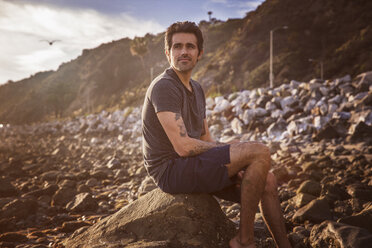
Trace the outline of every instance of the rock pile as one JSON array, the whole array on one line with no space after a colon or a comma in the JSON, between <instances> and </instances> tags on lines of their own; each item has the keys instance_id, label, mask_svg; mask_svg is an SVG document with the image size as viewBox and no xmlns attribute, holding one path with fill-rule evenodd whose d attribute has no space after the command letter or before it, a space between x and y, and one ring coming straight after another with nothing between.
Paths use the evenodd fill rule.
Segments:
<instances>
[{"instance_id":1,"label":"rock pile","mask_svg":"<svg viewBox=\"0 0 372 248\"><path fill-rule=\"evenodd\" d=\"M348 76L334 80L302 82L292 82L273 89L264 88L233 93L227 96L207 99L207 117L212 134L221 141L239 138L244 141L257 140L268 144L272 150L273 170L280 183L279 192L289 234L294 247L330 247L334 245L342 247L362 247L372 240L372 72L361 74L353 80ZM20 126L0 126L0 247L62 247L73 237L77 239L95 230L111 219L134 208L137 199L157 198L154 193L146 194L155 188L143 166L141 147L141 124L140 119L141 107L74 118L69 120ZM131 233L127 243L135 247L170 247L180 241L176 237L168 240L150 236L143 238L139 232L135 234L137 238L129 242ZM273 247L273 242L263 223L261 215L257 213L255 230L259 247ZM239 205L219 200L221 207L229 219L237 224L239 219ZM212 231L205 231L201 236L218 244L228 237L228 233L219 233L220 239L210 236ZM196 231L191 224L183 232L187 235ZM178 227L166 226L169 232L175 233ZM170 211L167 216L180 216L178 212ZM117 232L124 231L118 227Z\"/></svg>"}]
</instances>

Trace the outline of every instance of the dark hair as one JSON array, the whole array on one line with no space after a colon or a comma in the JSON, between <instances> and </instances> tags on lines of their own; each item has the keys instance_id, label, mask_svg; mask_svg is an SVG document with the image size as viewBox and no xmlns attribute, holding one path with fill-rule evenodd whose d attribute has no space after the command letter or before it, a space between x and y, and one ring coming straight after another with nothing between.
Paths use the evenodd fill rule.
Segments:
<instances>
[{"instance_id":1,"label":"dark hair","mask_svg":"<svg viewBox=\"0 0 372 248\"><path fill-rule=\"evenodd\" d=\"M195 35L197 39L197 44L199 52L200 53L203 49L203 36L201 31L197 25L193 22L186 21L182 22L178 22L174 23L170 26L168 28L165 35L165 49L169 51L171 51L170 50L172 46L172 40L173 34L178 33L190 33L195 34Z\"/></svg>"}]
</instances>

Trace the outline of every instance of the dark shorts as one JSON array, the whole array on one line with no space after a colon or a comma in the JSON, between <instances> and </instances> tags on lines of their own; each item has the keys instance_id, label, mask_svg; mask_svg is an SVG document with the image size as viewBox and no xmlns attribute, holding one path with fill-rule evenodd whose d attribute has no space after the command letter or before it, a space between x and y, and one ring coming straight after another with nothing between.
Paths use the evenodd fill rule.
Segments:
<instances>
[{"instance_id":1,"label":"dark shorts","mask_svg":"<svg viewBox=\"0 0 372 248\"><path fill-rule=\"evenodd\" d=\"M235 202L240 202L240 191L236 186L235 177L229 179L226 164L230 164L230 145L225 145L227 146L216 147L196 156L179 158L169 161L167 168L160 179L158 186L165 192L173 194L182 193L209 193L223 199Z\"/></svg>"}]
</instances>

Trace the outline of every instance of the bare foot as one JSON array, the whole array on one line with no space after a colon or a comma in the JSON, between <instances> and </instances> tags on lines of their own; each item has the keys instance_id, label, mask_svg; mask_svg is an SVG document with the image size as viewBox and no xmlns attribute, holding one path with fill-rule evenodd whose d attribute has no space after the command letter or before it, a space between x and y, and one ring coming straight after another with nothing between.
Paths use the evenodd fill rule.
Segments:
<instances>
[{"instance_id":1,"label":"bare foot","mask_svg":"<svg viewBox=\"0 0 372 248\"><path fill-rule=\"evenodd\" d=\"M234 238L230 240L229 244L230 248L256 248L255 244L253 243L246 245L241 244L239 240L238 236L235 236Z\"/></svg>"}]
</instances>

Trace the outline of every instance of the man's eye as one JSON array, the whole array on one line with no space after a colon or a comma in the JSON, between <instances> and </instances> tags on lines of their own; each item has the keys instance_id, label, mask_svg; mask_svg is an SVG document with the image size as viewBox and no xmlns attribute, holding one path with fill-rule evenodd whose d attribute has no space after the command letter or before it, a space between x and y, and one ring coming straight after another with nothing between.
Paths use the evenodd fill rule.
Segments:
<instances>
[{"instance_id":1,"label":"man's eye","mask_svg":"<svg viewBox=\"0 0 372 248\"><path fill-rule=\"evenodd\" d=\"M181 45L179 44L175 44L173 47L177 49L181 47Z\"/></svg>"}]
</instances>

